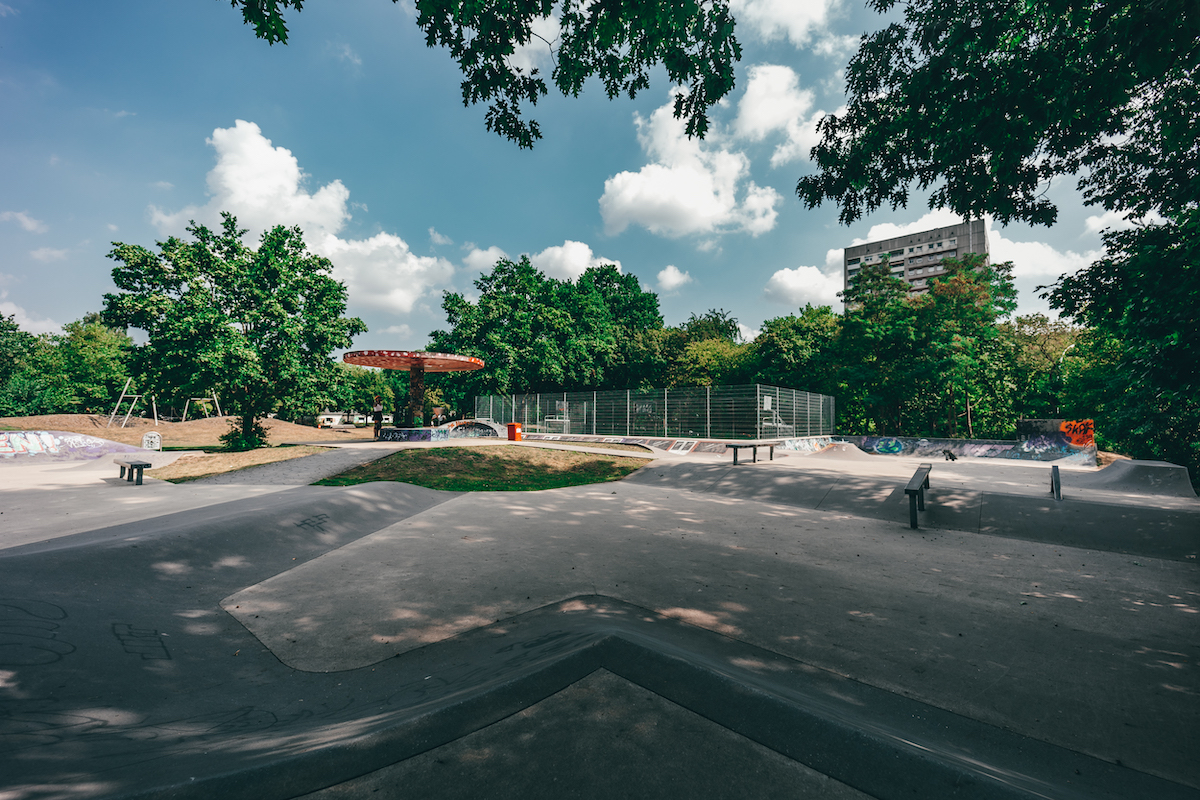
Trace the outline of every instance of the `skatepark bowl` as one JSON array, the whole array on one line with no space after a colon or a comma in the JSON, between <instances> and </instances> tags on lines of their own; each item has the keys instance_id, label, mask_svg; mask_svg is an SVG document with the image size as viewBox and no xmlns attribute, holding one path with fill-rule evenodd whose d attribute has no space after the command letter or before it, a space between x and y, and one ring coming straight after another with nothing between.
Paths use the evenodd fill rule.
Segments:
<instances>
[{"instance_id":1,"label":"skatepark bowl","mask_svg":"<svg viewBox=\"0 0 1200 800\"><path fill-rule=\"evenodd\" d=\"M1200 504L1185 473L1158 462L1130 462L1103 470L1063 466L1061 502L1048 496L1050 464L968 458L934 465L919 530L910 530L904 488L919 459L866 454L850 444L733 466L728 454L660 451L623 481L535 492L446 493L391 481L336 488L307 485L319 471L435 443L350 443L326 454L245 470L229 480L134 485L118 480L112 446L51 436L0 462L0 798L313 798L1200 798L1200 584ZM482 438L453 445L498 446Z\"/></svg>"}]
</instances>

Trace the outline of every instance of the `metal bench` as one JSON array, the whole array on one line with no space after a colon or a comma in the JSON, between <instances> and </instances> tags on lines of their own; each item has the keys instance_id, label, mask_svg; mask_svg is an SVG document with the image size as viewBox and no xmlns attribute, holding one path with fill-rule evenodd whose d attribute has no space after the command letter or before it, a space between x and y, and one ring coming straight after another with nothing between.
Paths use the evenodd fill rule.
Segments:
<instances>
[{"instance_id":1,"label":"metal bench","mask_svg":"<svg viewBox=\"0 0 1200 800\"><path fill-rule=\"evenodd\" d=\"M143 470L147 468L152 468L153 465L149 462L134 458L116 457L113 462L120 466L120 478L124 479L128 482L133 482L137 485L142 485L143 481Z\"/></svg>"},{"instance_id":2,"label":"metal bench","mask_svg":"<svg viewBox=\"0 0 1200 800\"><path fill-rule=\"evenodd\" d=\"M918 528L918 511L925 511L925 490L929 488L929 474L932 468L931 463L924 463L919 465L917 470L906 486L905 491L909 500L909 516L910 526L913 530Z\"/></svg>"},{"instance_id":3,"label":"metal bench","mask_svg":"<svg viewBox=\"0 0 1200 800\"><path fill-rule=\"evenodd\" d=\"M738 453L740 449L748 448L752 448L752 462L757 463L757 450L759 446L765 446L769 448L769 458L773 461L773 452L777 442L748 442L744 443L726 443L726 449L733 449L733 465L738 465Z\"/></svg>"}]
</instances>

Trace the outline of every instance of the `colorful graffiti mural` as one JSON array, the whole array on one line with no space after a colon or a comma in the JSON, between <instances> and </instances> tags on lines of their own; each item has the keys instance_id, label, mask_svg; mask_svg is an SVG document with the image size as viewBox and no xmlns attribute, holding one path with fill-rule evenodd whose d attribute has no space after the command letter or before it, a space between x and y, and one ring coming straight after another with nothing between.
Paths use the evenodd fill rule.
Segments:
<instances>
[{"instance_id":1,"label":"colorful graffiti mural","mask_svg":"<svg viewBox=\"0 0 1200 800\"><path fill-rule=\"evenodd\" d=\"M947 450L956 457L991 458L1038 461L1060 461L1067 463L1096 466L1096 448L1093 439L1087 444L1076 444L1075 441L1088 441L1094 428L1069 434L1056 425L1050 433L1039 433L1023 440L974 440L904 437L838 436L833 439L850 443L869 453L911 456L927 458L943 458Z\"/></svg>"},{"instance_id":2,"label":"colorful graffiti mural","mask_svg":"<svg viewBox=\"0 0 1200 800\"><path fill-rule=\"evenodd\" d=\"M0 431L0 461L29 457L59 461L96 459L112 453L143 452L140 448L91 436L59 431Z\"/></svg>"}]
</instances>

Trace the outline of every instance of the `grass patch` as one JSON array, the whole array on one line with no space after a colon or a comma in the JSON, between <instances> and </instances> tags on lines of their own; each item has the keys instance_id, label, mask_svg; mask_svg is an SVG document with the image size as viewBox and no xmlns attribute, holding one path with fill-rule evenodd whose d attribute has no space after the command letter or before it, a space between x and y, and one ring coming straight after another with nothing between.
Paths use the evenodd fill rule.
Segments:
<instances>
[{"instance_id":1,"label":"grass patch","mask_svg":"<svg viewBox=\"0 0 1200 800\"><path fill-rule=\"evenodd\" d=\"M403 450L371 463L321 481L316 485L345 486L376 481L398 481L445 491L531 491L619 480L647 463L647 459L503 445L481 447L447 447Z\"/></svg>"},{"instance_id":2,"label":"grass patch","mask_svg":"<svg viewBox=\"0 0 1200 800\"><path fill-rule=\"evenodd\" d=\"M163 467L145 471L145 475L175 483L180 483L260 465L326 452L329 448L301 445L295 446L261 448L249 451L235 452L214 449L208 450L203 454L181 456L173 463Z\"/></svg>"}]
</instances>

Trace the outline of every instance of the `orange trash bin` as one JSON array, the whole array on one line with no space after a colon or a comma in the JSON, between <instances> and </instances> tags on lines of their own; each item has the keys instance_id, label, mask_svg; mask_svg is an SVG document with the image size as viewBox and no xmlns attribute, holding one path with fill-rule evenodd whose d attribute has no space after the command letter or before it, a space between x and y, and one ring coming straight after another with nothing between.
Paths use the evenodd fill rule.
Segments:
<instances>
[{"instance_id":1,"label":"orange trash bin","mask_svg":"<svg viewBox=\"0 0 1200 800\"><path fill-rule=\"evenodd\" d=\"M510 441L522 441L521 423L510 423L507 425L508 439Z\"/></svg>"}]
</instances>

